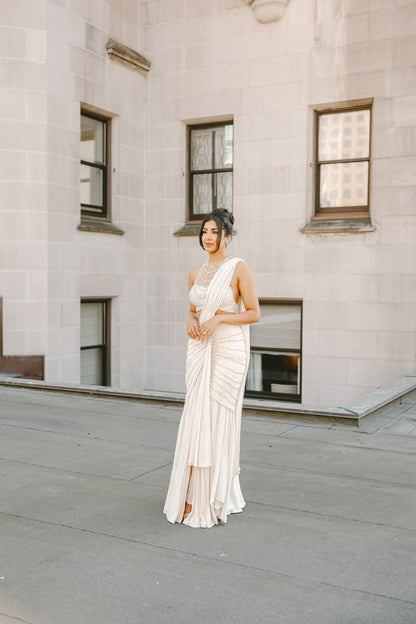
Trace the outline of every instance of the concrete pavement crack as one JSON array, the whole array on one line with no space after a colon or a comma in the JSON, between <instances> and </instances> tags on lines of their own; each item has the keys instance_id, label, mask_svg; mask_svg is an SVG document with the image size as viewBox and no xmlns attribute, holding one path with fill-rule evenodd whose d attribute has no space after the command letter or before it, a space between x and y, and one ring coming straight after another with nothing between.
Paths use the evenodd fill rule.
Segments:
<instances>
[{"instance_id":1,"label":"concrete pavement crack","mask_svg":"<svg viewBox=\"0 0 416 624\"><path fill-rule=\"evenodd\" d=\"M324 518L333 519L341 521L355 523L363 525L380 527L387 529L396 529L410 533L416 533L416 529L391 524L387 524L379 522L366 520L358 518L348 517L332 514L322 513L298 507L283 506L269 503L265 503L258 501L250 500L246 498L246 503L274 509L278 509L284 511L295 512L319 518Z\"/></svg>"},{"instance_id":2,"label":"concrete pavement crack","mask_svg":"<svg viewBox=\"0 0 416 624\"><path fill-rule=\"evenodd\" d=\"M272 574L276 577L288 582L295 582L308 585L312 585L316 587L326 587L337 591L341 590L364 596L378 598L412 606L416 606L416 602L388 595L347 586L334 584L323 581L318 581L312 578L296 576L257 566L249 565L240 562L221 559L217 557L212 557L193 552L184 551L178 548L160 545L142 540L135 539L73 526L55 522L34 519L16 514L11 514L4 512L0 512L0 516L5 516L20 519L25 521L89 534L108 538L159 550L166 551L192 557L199 559L248 570L254 572L262 572L269 575Z\"/></svg>"},{"instance_id":3,"label":"concrete pavement crack","mask_svg":"<svg viewBox=\"0 0 416 624\"><path fill-rule=\"evenodd\" d=\"M372 477L366 477L336 472L332 472L330 473L309 468L304 468L293 466L289 466L282 464L273 464L265 462L243 461L240 465L260 466L291 472L297 472L326 477L329 478L336 478L348 480L354 480L369 483L369 484L388 485L393 487L406 488L411 488L413 491L415 486L413 483L404 483L379 479Z\"/></svg>"},{"instance_id":4,"label":"concrete pavement crack","mask_svg":"<svg viewBox=\"0 0 416 624\"><path fill-rule=\"evenodd\" d=\"M14 622L24 624L35 624L34 622L30 622L26 620L7 614L2 612L0 612L0 617L2 617L2 616L6 617Z\"/></svg>"},{"instance_id":5,"label":"concrete pavement crack","mask_svg":"<svg viewBox=\"0 0 416 624\"><path fill-rule=\"evenodd\" d=\"M17 425L6 423L0 423L0 427L8 427L21 430L35 431L41 433L47 433L59 436L76 439L88 440L106 442L126 446L130 446L142 448L148 448L160 451L170 451L171 449L155 446L151 446L148 444L140 444L136 442L125 442L121 440L116 440L98 436L87 435L84 433L77 434L73 433L44 429Z\"/></svg>"},{"instance_id":6,"label":"concrete pavement crack","mask_svg":"<svg viewBox=\"0 0 416 624\"><path fill-rule=\"evenodd\" d=\"M6 458L0 458L0 462L4 462L15 463L23 465L28 466L44 469L45 470L58 472L60 473L78 475L82 477L90 477L100 479L105 479L117 481L123 481L127 483L133 480L138 478L137 476L130 478L119 477L107 475L89 473L66 469L64 469L58 466L49 466L45 465L26 462L19 460L10 459ZM167 463L159 466L147 472L154 472L172 463L171 461ZM148 473L144 473L138 476L143 476ZM158 486L152 485L153 488ZM149 485L147 484L140 484L143 485Z\"/></svg>"},{"instance_id":7,"label":"concrete pavement crack","mask_svg":"<svg viewBox=\"0 0 416 624\"><path fill-rule=\"evenodd\" d=\"M407 455L414 456L416 453L416 451L402 451L394 449L389 449L374 447L366 445L350 444L342 442L332 441L316 441L315 439L314 443L322 447L323 446L334 446L338 448L355 449L375 452L392 453L390 454ZM294 436L286 435L286 433L281 433L278 437L298 442L305 439Z\"/></svg>"},{"instance_id":8,"label":"concrete pavement crack","mask_svg":"<svg viewBox=\"0 0 416 624\"><path fill-rule=\"evenodd\" d=\"M128 481L133 481L138 479L142 477L157 471L168 466L172 464L172 461L171 461L167 463L159 466L156 468L152 469L140 474L137 476L127 479L125 480Z\"/></svg>"},{"instance_id":9,"label":"concrete pavement crack","mask_svg":"<svg viewBox=\"0 0 416 624\"><path fill-rule=\"evenodd\" d=\"M411 532L416 531L402 526L375 522L362 519L331 514L318 513L304 508L276 505L269 503L264 503L246 498L246 502L254 505L258 505L271 508L313 515L317 517L336 519L341 521L358 523L371 526L379 526L385 528L398 529ZM128 479L104 475L99 475L88 473L84 473L45 466L37 464L32 464L16 460L11 460L0 458L0 461L11 462L17 463L29 466L34 466L45 470L78 475L82 477L88 477L118 481L123 481L127 483L134 482L141 486L162 488L153 484L139 483L137 479L151 473L155 472L172 464L172 462L166 463L146 472ZM387 482L376 482L388 485L407 487L413 490L414 486L405 486L398 484ZM308 472L300 469L282 468L285 470L295 472ZM348 477L348 479L354 479L354 477Z\"/></svg>"}]
</instances>

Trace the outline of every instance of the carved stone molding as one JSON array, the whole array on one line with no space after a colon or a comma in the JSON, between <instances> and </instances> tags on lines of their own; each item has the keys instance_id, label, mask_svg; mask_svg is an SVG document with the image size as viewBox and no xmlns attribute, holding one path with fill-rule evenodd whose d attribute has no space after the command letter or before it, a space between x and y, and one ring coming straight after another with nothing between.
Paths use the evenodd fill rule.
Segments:
<instances>
[{"instance_id":1,"label":"carved stone molding","mask_svg":"<svg viewBox=\"0 0 416 624\"><path fill-rule=\"evenodd\" d=\"M119 43L112 39L110 39L106 45L108 56L109 58L127 66L131 69L145 73L149 72L151 64L146 58L134 50L124 45Z\"/></svg>"},{"instance_id":2,"label":"carved stone molding","mask_svg":"<svg viewBox=\"0 0 416 624\"><path fill-rule=\"evenodd\" d=\"M257 20L261 23L268 23L281 20L286 10L289 0L244 0L252 9Z\"/></svg>"}]
</instances>

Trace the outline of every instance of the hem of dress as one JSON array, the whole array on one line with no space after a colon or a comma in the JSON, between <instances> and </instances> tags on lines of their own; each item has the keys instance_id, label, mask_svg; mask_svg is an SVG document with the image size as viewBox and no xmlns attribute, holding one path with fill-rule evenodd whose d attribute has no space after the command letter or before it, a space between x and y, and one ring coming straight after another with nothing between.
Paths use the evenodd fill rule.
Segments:
<instances>
[{"instance_id":1,"label":"hem of dress","mask_svg":"<svg viewBox=\"0 0 416 624\"><path fill-rule=\"evenodd\" d=\"M181 520L172 520L165 514L168 521L171 525L178 524L183 524L192 528L211 528L218 525L220 523L226 524L228 515L241 513L246 505L245 501L244 504L240 507L227 510L225 518L216 517L216 521L212 520L212 521L206 524L196 524L192 519L188 520L192 513L186 518Z\"/></svg>"}]
</instances>

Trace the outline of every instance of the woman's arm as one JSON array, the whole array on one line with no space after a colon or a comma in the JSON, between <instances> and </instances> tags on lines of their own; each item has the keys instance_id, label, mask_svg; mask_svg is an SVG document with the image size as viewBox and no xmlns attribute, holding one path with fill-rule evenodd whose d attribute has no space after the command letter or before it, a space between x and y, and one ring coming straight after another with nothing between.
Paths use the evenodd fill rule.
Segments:
<instances>
[{"instance_id":1,"label":"woman's arm","mask_svg":"<svg viewBox=\"0 0 416 624\"><path fill-rule=\"evenodd\" d=\"M237 266L235 276L237 279L237 289L242 298L246 310L241 313L219 313L201 325L200 332L203 338L209 337L219 324L224 323L239 325L254 323L260 321L260 308L256 292L253 276L247 264L241 261Z\"/></svg>"},{"instance_id":2,"label":"woman's arm","mask_svg":"<svg viewBox=\"0 0 416 624\"><path fill-rule=\"evenodd\" d=\"M190 310L188 315L186 319L186 330L189 337L193 339L200 339L200 328L197 315L195 306L190 302ZM188 292L190 291L193 285L197 275L200 267L195 267L189 272L188 283Z\"/></svg>"}]
</instances>

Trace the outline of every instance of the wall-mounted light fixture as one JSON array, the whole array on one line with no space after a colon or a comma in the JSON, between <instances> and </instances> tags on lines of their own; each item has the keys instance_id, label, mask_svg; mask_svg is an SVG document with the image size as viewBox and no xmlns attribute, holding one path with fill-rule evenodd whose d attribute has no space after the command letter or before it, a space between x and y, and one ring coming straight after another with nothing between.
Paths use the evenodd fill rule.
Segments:
<instances>
[{"instance_id":1,"label":"wall-mounted light fixture","mask_svg":"<svg viewBox=\"0 0 416 624\"><path fill-rule=\"evenodd\" d=\"M268 23L280 20L283 16L286 10L289 0L244 0L252 9L257 20L262 23Z\"/></svg>"}]
</instances>

